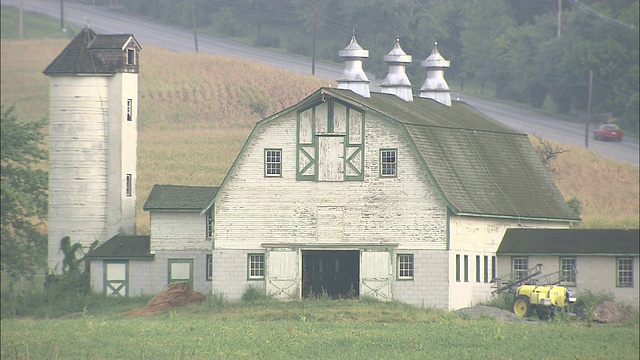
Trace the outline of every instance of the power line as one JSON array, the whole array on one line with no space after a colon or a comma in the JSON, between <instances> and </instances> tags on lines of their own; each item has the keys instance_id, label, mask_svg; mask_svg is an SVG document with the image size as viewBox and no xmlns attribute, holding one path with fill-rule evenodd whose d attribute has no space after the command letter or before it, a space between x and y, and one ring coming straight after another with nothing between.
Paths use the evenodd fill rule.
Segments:
<instances>
[{"instance_id":1,"label":"power line","mask_svg":"<svg viewBox=\"0 0 640 360\"><path fill-rule=\"evenodd\" d=\"M601 19L610 24L621 29L637 31L640 29L636 26L624 23L612 18L608 17L605 15L592 9L586 5L582 4L577 0L569 0L577 9L596 17Z\"/></svg>"}]
</instances>

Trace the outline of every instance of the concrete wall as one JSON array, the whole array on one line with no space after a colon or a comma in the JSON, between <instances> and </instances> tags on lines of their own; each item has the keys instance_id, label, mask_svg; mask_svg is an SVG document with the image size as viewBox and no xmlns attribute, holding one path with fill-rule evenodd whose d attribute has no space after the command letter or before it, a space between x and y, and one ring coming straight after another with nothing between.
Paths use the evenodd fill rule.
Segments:
<instances>
[{"instance_id":1,"label":"concrete wall","mask_svg":"<svg viewBox=\"0 0 640 360\"><path fill-rule=\"evenodd\" d=\"M420 307L430 307L446 309L449 308L449 288L448 275L450 266L448 260L447 251L437 250L418 250L414 251L401 251L402 254L414 254L414 280L398 280L397 273L397 257L394 253L394 264L393 269L394 273L392 290L394 299L408 304Z\"/></svg>"}]
</instances>

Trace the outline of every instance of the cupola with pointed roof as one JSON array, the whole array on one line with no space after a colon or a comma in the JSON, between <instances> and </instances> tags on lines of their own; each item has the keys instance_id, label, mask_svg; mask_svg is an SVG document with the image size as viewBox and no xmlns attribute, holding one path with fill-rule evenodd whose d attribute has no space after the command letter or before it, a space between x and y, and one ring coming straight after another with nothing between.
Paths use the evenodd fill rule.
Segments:
<instances>
[{"instance_id":1,"label":"cupola with pointed roof","mask_svg":"<svg viewBox=\"0 0 640 360\"><path fill-rule=\"evenodd\" d=\"M362 67L362 61L369 57L369 51L362 48L357 41L355 35L353 35L349 44L344 50L339 51L339 57L345 60L345 67L340 78L337 80L339 89L349 89L364 97L370 97L369 80Z\"/></svg>"},{"instance_id":2,"label":"cupola with pointed roof","mask_svg":"<svg viewBox=\"0 0 640 360\"><path fill-rule=\"evenodd\" d=\"M427 69L427 77L419 92L419 96L422 98L431 98L447 106L451 106L451 101L450 90L446 81L444 78L444 69L450 67L450 61L444 59L437 49L437 42L435 42L433 51L431 53L426 59L421 62L421 65Z\"/></svg>"},{"instance_id":3,"label":"cupola with pointed roof","mask_svg":"<svg viewBox=\"0 0 640 360\"><path fill-rule=\"evenodd\" d=\"M406 74L406 64L410 64L412 60L412 56L405 53L400 45L398 37L396 39L395 43L392 49L387 55L383 56L383 60L388 64L388 73L381 85L381 92L395 95L406 101L413 101L412 85Z\"/></svg>"}]
</instances>

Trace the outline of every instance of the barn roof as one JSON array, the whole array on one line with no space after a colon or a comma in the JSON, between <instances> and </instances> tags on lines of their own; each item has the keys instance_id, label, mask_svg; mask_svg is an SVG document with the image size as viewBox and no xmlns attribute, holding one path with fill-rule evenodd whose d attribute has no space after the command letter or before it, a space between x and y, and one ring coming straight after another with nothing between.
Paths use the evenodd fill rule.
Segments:
<instances>
[{"instance_id":1,"label":"barn roof","mask_svg":"<svg viewBox=\"0 0 640 360\"><path fill-rule=\"evenodd\" d=\"M154 256L150 253L150 236L134 236L116 235L87 254L84 258L91 259L153 259Z\"/></svg>"},{"instance_id":2,"label":"barn roof","mask_svg":"<svg viewBox=\"0 0 640 360\"><path fill-rule=\"evenodd\" d=\"M638 255L640 251L639 237L640 229L547 229L516 228L507 230L496 253L503 255L535 255L570 254L574 255L591 254Z\"/></svg>"},{"instance_id":3,"label":"barn roof","mask_svg":"<svg viewBox=\"0 0 640 360\"><path fill-rule=\"evenodd\" d=\"M369 98L361 96L350 90L327 88L321 88L297 104L259 122L253 132L262 125L287 113L313 105L331 97L400 125L408 142L415 152L431 182L453 213L457 215L558 221L580 221L579 217L568 207L557 187L538 157L526 134L515 130L486 116L464 102L453 101L451 106L445 106L432 99L415 98L413 102L407 102L394 95L372 92Z\"/></svg>"},{"instance_id":4,"label":"barn roof","mask_svg":"<svg viewBox=\"0 0 640 360\"><path fill-rule=\"evenodd\" d=\"M81 74L102 75L111 75L116 73L117 68L117 64L106 61L97 53L107 51L122 51L130 42L134 42L136 47L141 49L132 34L96 34L92 29L87 27L82 30L53 61L44 71L44 75L77 75Z\"/></svg>"},{"instance_id":5,"label":"barn roof","mask_svg":"<svg viewBox=\"0 0 640 360\"><path fill-rule=\"evenodd\" d=\"M144 211L191 211L198 212L212 200L218 190L218 187L202 186L163 185L155 185L152 189L143 207Z\"/></svg>"}]
</instances>

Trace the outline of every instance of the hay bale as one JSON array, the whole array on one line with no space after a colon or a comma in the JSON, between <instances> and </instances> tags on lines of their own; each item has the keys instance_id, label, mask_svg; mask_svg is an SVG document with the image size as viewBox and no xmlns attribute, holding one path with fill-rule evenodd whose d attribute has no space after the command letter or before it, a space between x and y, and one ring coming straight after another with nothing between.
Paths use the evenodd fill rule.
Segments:
<instances>
[{"instance_id":1,"label":"hay bale","mask_svg":"<svg viewBox=\"0 0 640 360\"><path fill-rule=\"evenodd\" d=\"M167 289L159 293L152 298L143 309L135 309L124 313L125 316L146 315L174 309L178 307L199 303L205 301L207 297L200 293L192 290L187 282L175 282L168 285Z\"/></svg>"}]
</instances>

